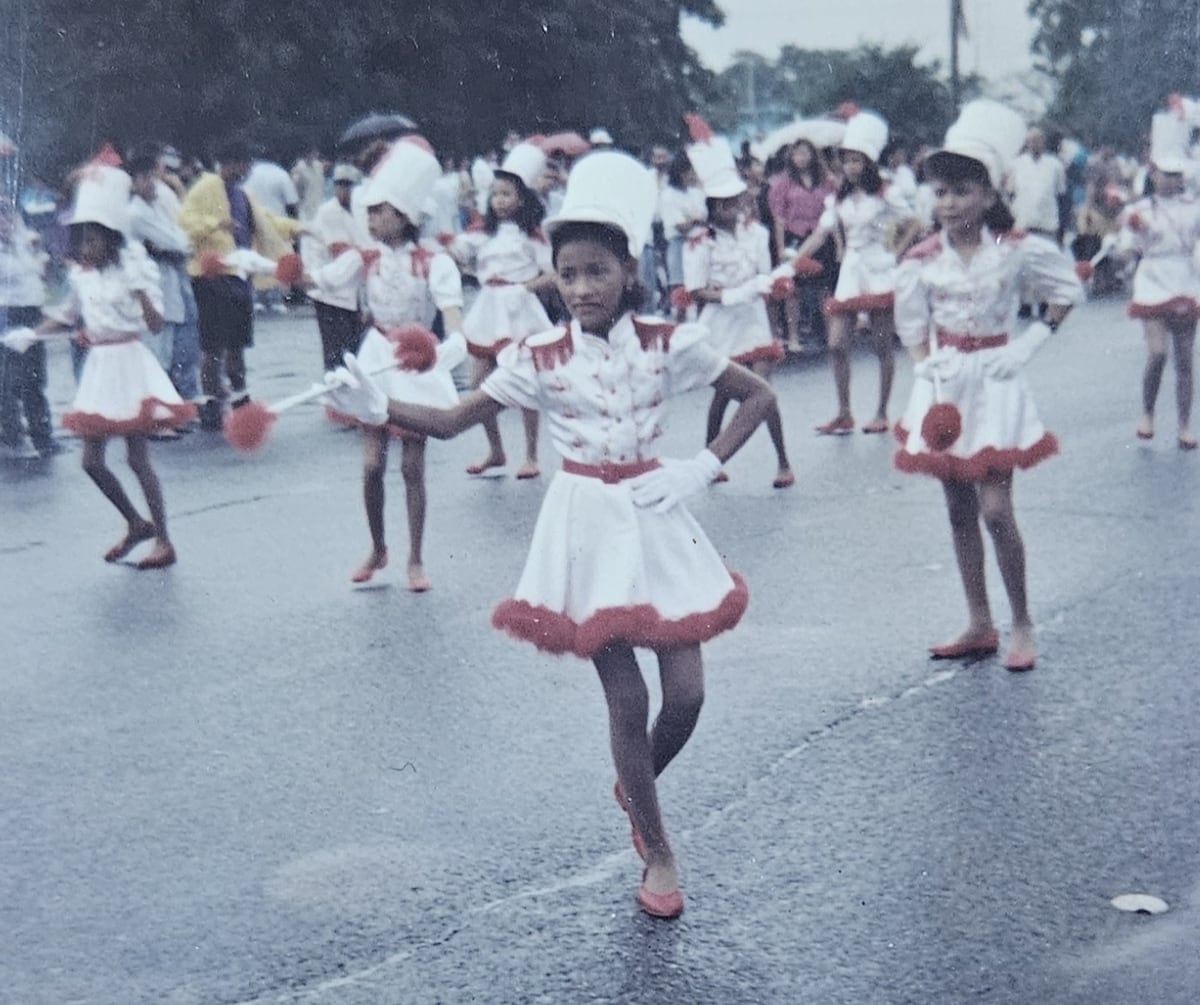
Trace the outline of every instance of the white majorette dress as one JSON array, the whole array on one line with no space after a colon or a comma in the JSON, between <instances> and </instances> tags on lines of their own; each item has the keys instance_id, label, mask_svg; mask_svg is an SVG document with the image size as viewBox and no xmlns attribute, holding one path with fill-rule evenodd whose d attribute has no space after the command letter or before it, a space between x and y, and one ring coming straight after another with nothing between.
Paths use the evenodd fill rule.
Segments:
<instances>
[{"instance_id":1,"label":"white majorette dress","mask_svg":"<svg viewBox=\"0 0 1200 1005\"><path fill-rule=\"evenodd\" d=\"M725 289L741 286L759 275L766 275L772 271L768 231L756 221L739 224L734 233L718 229L699 228L690 235L683 249L684 286L690 292L713 285ZM751 302L728 306L716 303L704 303L697 318L711 331L710 342L718 353L744 366L759 360L781 362L784 357L783 347L772 335L763 297L755 297Z\"/></svg>"},{"instance_id":2,"label":"white majorette dress","mask_svg":"<svg viewBox=\"0 0 1200 1005\"><path fill-rule=\"evenodd\" d=\"M538 518L525 568L512 598L499 603L492 616L493 625L548 652L590 657L613 640L651 648L702 642L735 625L748 605L748 591L742 579L728 570L692 515L681 504L662 514L633 504L627 480L657 466L657 444L669 397L711 384L724 370L728 361L710 346L706 327L637 320L627 314L612 327L607 340L584 333L577 322L511 344L498 355L498 369L483 382L481 390L503 405L542 411L564 467L551 480Z\"/></svg>"},{"instance_id":3,"label":"white majorette dress","mask_svg":"<svg viewBox=\"0 0 1200 1005\"><path fill-rule=\"evenodd\" d=\"M824 303L825 314L854 314L893 307L896 257L886 246L890 225L904 216L903 205L889 199L887 187L879 194L853 193L839 201L835 195L828 196L818 226L823 229L835 230L840 222L845 240L845 248L834 295Z\"/></svg>"},{"instance_id":4,"label":"white majorette dress","mask_svg":"<svg viewBox=\"0 0 1200 1005\"><path fill-rule=\"evenodd\" d=\"M949 449L935 452L923 439L921 429L926 413L935 402L933 382L915 379L908 406L894 432L902 445L894 460L901 471L929 474L942 479L979 480L990 474L1028 468L1057 452L1057 439L1041 425L1025 375L998 380L984 373L988 358L1005 343L1014 329L1022 291L1028 290L1032 299L1054 305L1071 305L1083 300L1083 290L1070 259L1050 241L1038 236L1015 233L995 236L984 227L980 247L967 265L939 233L910 249L896 271L895 317L898 335L906 347L928 342L935 332L938 344L958 349L960 366L952 377L941 380L942 400L955 404L962 415L962 433Z\"/></svg>"},{"instance_id":5,"label":"white majorette dress","mask_svg":"<svg viewBox=\"0 0 1200 1005\"><path fill-rule=\"evenodd\" d=\"M552 269L550 246L540 234L528 235L513 221L501 221L495 233L471 232L456 236L452 246L453 253L463 261L472 260L481 289L462 325L469 352L476 357L494 359L497 352L510 342L531 334L546 331L552 324L536 294L525 288L523 284Z\"/></svg>"},{"instance_id":6,"label":"white majorette dress","mask_svg":"<svg viewBox=\"0 0 1200 1005\"><path fill-rule=\"evenodd\" d=\"M164 309L158 268L140 244L129 243L121 249L118 263L99 270L72 264L68 274L70 289L66 302L47 312L47 317L72 327L82 320L89 349L71 408L61 417L64 428L88 438L155 433L183 425L196 417L195 405L183 401L151 350L141 341L147 325L136 291L143 291L159 313Z\"/></svg>"},{"instance_id":7,"label":"white majorette dress","mask_svg":"<svg viewBox=\"0 0 1200 1005\"><path fill-rule=\"evenodd\" d=\"M1200 242L1200 205L1190 193L1167 197L1150 196L1135 203L1123 212L1118 247L1139 252L1140 260L1133 277L1131 301L1128 308L1128 316L1139 319L1183 318L1193 321L1200 317L1200 281L1193 256Z\"/></svg>"},{"instance_id":8,"label":"white majorette dress","mask_svg":"<svg viewBox=\"0 0 1200 1005\"><path fill-rule=\"evenodd\" d=\"M382 247L376 260L370 252L365 285L367 303L373 322L364 335L356 357L360 365L390 398L409 403L442 408L453 407L459 400L450 370L439 366L420 372L398 369L395 365L394 345L387 334L405 323L414 323L429 328L439 310L462 307L463 301L460 275L453 261L443 251L410 242L398 248ZM327 415L335 421L355 425L363 425L354 418L327 408ZM390 423L387 430L394 436L415 435Z\"/></svg>"}]
</instances>

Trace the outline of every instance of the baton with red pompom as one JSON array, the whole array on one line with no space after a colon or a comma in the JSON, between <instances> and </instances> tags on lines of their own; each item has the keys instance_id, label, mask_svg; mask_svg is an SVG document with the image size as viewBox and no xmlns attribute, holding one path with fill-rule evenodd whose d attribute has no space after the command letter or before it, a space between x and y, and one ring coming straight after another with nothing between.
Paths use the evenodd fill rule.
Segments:
<instances>
[{"instance_id":1,"label":"baton with red pompom","mask_svg":"<svg viewBox=\"0 0 1200 1005\"><path fill-rule=\"evenodd\" d=\"M274 260L247 248L240 248L224 254L213 251L204 252L198 257L199 275L204 278L214 278L222 275L233 274L245 279L255 276L271 276L283 286L292 286L302 282L304 275L303 265L299 255L289 252Z\"/></svg>"},{"instance_id":2,"label":"baton with red pompom","mask_svg":"<svg viewBox=\"0 0 1200 1005\"><path fill-rule=\"evenodd\" d=\"M349 382L340 375L340 370L326 375L325 382L311 385L308 389L269 405L253 401L232 409L223 421L223 434L232 447L244 452L252 452L261 447L279 414L298 405L323 397L332 390ZM383 334L393 346L394 361L389 365L370 372L368 376L379 376L394 369L400 369L412 372L425 372L437 365L452 368L464 359L467 351L461 335L453 335L440 346L436 338L428 329L416 324L404 324Z\"/></svg>"},{"instance_id":3,"label":"baton with red pompom","mask_svg":"<svg viewBox=\"0 0 1200 1005\"><path fill-rule=\"evenodd\" d=\"M943 452L949 449L958 439L962 431L962 415L955 403L944 400L941 375L939 367L935 365L930 367L929 375L933 382L935 403L926 412L921 425L921 437L934 452ZM933 351L936 351L936 341L932 339Z\"/></svg>"}]
</instances>

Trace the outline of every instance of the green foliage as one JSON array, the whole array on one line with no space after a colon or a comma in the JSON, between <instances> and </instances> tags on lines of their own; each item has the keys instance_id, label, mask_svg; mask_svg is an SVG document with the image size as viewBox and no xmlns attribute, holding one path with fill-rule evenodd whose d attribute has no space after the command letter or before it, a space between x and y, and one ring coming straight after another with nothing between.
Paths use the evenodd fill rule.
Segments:
<instances>
[{"instance_id":1,"label":"green foliage","mask_svg":"<svg viewBox=\"0 0 1200 1005\"><path fill-rule=\"evenodd\" d=\"M713 81L679 37L679 19L686 12L719 25L722 15L713 0L346 0L294 0L285 6L270 0L115 0L90 5L73 0L0 0L0 129L12 134L33 166L53 173L91 153L107 138L122 146L149 138L165 139L198 154L233 131L242 132L286 160L313 139L328 147L346 124L369 111L400 111L416 120L440 152L463 154L494 146L510 127L530 133L605 125L624 145L636 147L675 133L683 111L705 105Z\"/></svg>"},{"instance_id":2,"label":"green foliage","mask_svg":"<svg viewBox=\"0 0 1200 1005\"><path fill-rule=\"evenodd\" d=\"M888 121L893 133L915 141L939 142L953 116L951 97L937 60L925 65L916 63L918 48L910 46L888 49L870 45L847 51L808 50L786 45L774 62L752 53L740 53L738 61L717 78L718 96L713 117L715 127L728 131L744 126L768 129L800 116L817 116L831 112L846 99L881 113ZM976 83L968 80L968 91Z\"/></svg>"},{"instance_id":3,"label":"green foliage","mask_svg":"<svg viewBox=\"0 0 1200 1005\"><path fill-rule=\"evenodd\" d=\"M1177 90L1193 96L1200 90L1200 59L1197 55L1197 41L1200 36L1200 0L1048 0L1031 0L1029 11L1040 24L1033 44L1040 68L1054 79L1058 90L1050 110L1051 118L1070 127L1086 143L1112 142L1132 151L1149 128L1151 114L1164 106L1165 96Z\"/></svg>"}]
</instances>

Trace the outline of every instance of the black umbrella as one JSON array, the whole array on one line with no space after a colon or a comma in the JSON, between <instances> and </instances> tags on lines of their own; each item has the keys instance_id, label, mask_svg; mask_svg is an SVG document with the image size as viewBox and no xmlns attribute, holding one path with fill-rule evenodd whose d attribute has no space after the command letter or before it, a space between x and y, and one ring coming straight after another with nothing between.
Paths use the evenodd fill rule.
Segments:
<instances>
[{"instance_id":1,"label":"black umbrella","mask_svg":"<svg viewBox=\"0 0 1200 1005\"><path fill-rule=\"evenodd\" d=\"M376 139L393 139L418 130L416 123L408 117L398 113L381 113L373 112L357 120L344 130L337 142L337 146L340 151L361 147Z\"/></svg>"}]
</instances>

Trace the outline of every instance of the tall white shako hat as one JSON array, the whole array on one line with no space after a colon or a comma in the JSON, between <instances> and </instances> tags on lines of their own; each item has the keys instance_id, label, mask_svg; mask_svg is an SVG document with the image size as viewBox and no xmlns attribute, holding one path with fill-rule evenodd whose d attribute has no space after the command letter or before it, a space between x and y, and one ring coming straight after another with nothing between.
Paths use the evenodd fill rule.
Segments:
<instances>
[{"instance_id":1,"label":"tall white shako hat","mask_svg":"<svg viewBox=\"0 0 1200 1005\"><path fill-rule=\"evenodd\" d=\"M532 143L525 141L515 145L507 154L497 170L502 173L513 175L520 179L527 188L532 190L543 175L547 160L545 153Z\"/></svg>"},{"instance_id":2,"label":"tall white shako hat","mask_svg":"<svg viewBox=\"0 0 1200 1005\"><path fill-rule=\"evenodd\" d=\"M442 176L441 167L428 142L418 135L410 135L398 139L375 167L365 187L364 204L367 208L386 202L402 213L414 224L418 224L437 181Z\"/></svg>"},{"instance_id":3,"label":"tall white shako hat","mask_svg":"<svg viewBox=\"0 0 1200 1005\"><path fill-rule=\"evenodd\" d=\"M621 231L626 236L631 257L638 258L649 239L658 197L657 183L649 170L630 155L619 151L604 150L591 153L576 162L569 175L563 202L558 213L543 224L544 231L551 239L557 229L568 222L587 222L609 225Z\"/></svg>"},{"instance_id":4,"label":"tall white shako hat","mask_svg":"<svg viewBox=\"0 0 1200 1005\"><path fill-rule=\"evenodd\" d=\"M937 159L945 155L955 155L973 160L983 165L994 188L998 189L1025 142L1028 127L1020 115L1001 103L986 99L979 99L964 105L957 119L947 131L942 148L929 155L925 162L935 170Z\"/></svg>"},{"instance_id":5,"label":"tall white shako hat","mask_svg":"<svg viewBox=\"0 0 1200 1005\"><path fill-rule=\"evenodd\" d=\"M1192 164L1189 149L1191 125L1170 112L1161 112L1153 115L1151 124L1150 143L1150 161L1160 171L1171 174L1182 173Z\"/></svg>"},{"instance_id":6,"label":"tall white shako hat","mask_svg":"<svg viewBox=\"0 0 1200 1005\"><path fill-rule=\"evenodd\" d=\"M705 196L709 198L730 198L742 194L748 188L738 172L732 150L725 139L715 136L706 121L698 115L689 112L685 117L693 143L686 148L688 158L697 175Z\"/></svg>"},{"instance_id":7,"label":"tall white shako hat","mask_svg":"<svg viewBox=\"0 0 1200 1005\"><path fill-rule=\"evenodd\" d=\"M875 113L859 111L847 121L844 134L839 144L839 149L861 153L873 162L877 162L888 140L888 123Z\"/></svg>"},{"instance_id":8,"label":"tall white shako hat","mask_svg":"<svg viewBox=\"0 0 1200 1005\"><path fill-rule=\"evenodd\" d=\"M70 224L95 223L122 234L127 232L129 225L129 206L131 195L131 177L117 165L121 158L107 145L79 173L69 220Z\"/></svg>"}]
</instances>

